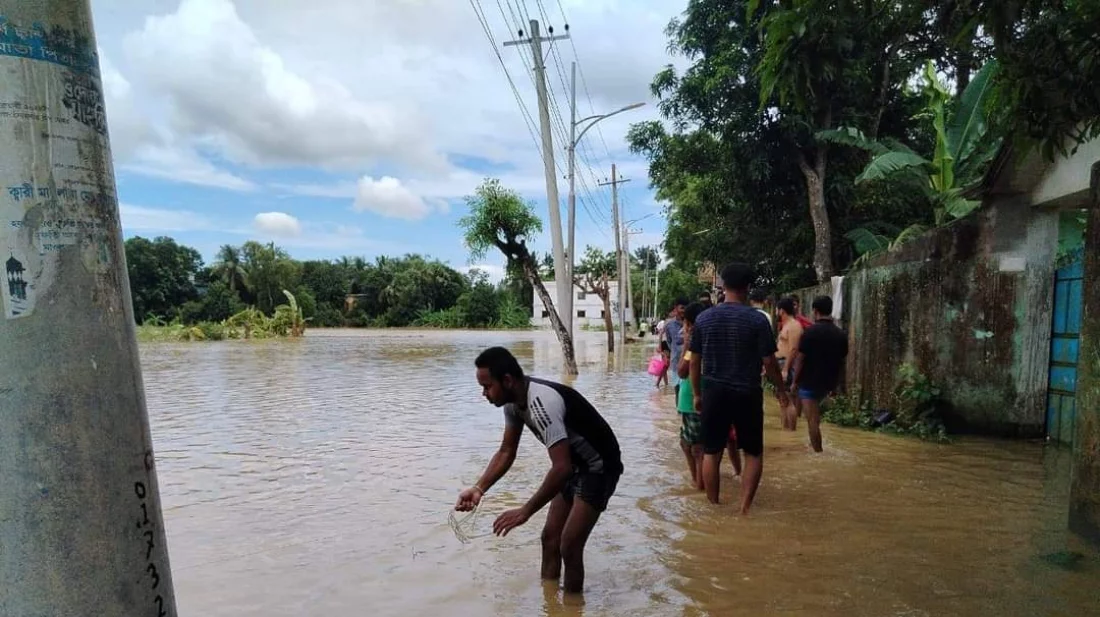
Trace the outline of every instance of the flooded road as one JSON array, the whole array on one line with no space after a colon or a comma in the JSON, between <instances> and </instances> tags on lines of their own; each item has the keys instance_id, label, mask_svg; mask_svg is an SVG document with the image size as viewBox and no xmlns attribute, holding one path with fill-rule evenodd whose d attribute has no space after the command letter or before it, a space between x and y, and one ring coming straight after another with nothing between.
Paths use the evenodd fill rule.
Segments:
<instances>
[{"instance_id":1,"label":"flooded road","mask_svg":"<svg viewBox=\"0 0 1100 617\"><path fill-rule=\"evenodd\" d=\"M781 433L773 406L767 424L764 479L751 518L736 517L731 502L737 486L723 466L723 505L716 509L688 487L671 393L659 394L644 371L645 349L633 346L623 361L608 363L603 334L580 332L577 352L581 373L573 384L599 408L619 435L626 472L588 547L585 600L566 598L538 581L539 533L546 510L505 538L483 537L461 545L447 523L458 490L476 480L502 436L502 413L484 401L474 378L473 358L486 345L507 345L532 374L558 380L557 344L549 333L311 331L303 340L143 345L142 358L179 611L184 616L475 615L606 615L1009 616L1100 615L1100 555L1073 542L1065 531L1069 455L1033 444L967 440L949 447L825 426L825 455L813 456L800 434ZM527 432L514 468L486 497L474 533L487 533L496 514L526 501L549 467L545 449Z\"/></svg>"}]
</instances>

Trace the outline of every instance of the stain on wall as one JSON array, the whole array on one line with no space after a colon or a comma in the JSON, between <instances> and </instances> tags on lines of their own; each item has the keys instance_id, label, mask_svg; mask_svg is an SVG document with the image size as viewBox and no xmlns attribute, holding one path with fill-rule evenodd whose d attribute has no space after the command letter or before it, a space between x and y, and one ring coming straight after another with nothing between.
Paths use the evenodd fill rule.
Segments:
<instances>
[{"instance_id":1,"label":"stain on wall","mask_svg":"<svg viewBox=\"0 0 1100 617\"><path fill-rule=\"evenodd\" d=\"M869 262L867 267L848 274L844 280L841 322L850 335L850 352L846 369L846 391L878 406L889 406L899 367L911 362L941 387L946 400L945 419L951 431L1035 438L1044 435L1047 380L1059 214L1032 209L1018 201L1007 200L990 205L972 216L933 231ZM796 291L807 308L814 295L832 292L830 285Z\"/></svg>"}]
</instances>

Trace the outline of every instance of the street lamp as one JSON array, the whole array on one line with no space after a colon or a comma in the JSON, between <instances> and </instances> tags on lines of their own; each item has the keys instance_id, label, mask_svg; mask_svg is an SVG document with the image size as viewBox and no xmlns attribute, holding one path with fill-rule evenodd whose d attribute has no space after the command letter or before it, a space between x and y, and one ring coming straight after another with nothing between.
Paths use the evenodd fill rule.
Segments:
<instances>
[{"instance_id":1,"label":"street lamp","mask_svg":"<svg viewBox=\"0 0 1100 617\"><path fill-rule=\"evenodd\" d=\"M576 120L576 62L572 63L571 89L571 118L570 141L568 148L569 203L568 224L569 229L567 255L567 284L570 291L567 304L563 309L566 329L571 335L573 331L573 273L575 261L575 215L576 205L575 182L575 156L576 146L585 133L602 120L624 112L643 107L645 103L635 103L606 114L595 115ZM578 136L576 128L587 123Z\"/></svg>"}]
</instances>

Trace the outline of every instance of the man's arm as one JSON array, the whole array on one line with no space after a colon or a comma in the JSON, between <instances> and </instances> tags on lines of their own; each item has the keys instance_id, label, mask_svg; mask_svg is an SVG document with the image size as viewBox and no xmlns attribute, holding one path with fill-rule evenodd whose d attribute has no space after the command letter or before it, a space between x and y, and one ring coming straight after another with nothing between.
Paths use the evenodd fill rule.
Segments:
<instances>
[{"instance_id":1,"label":"man's arm","mask_svg":"<svg viewBox=\"0 0 1100 617\"><path fill-rule=\"evenodd\" d=\"M695 407L697 411L701 411L699 402L702 396L701 381L702 344L703 336L702 329L704 325L697 322L689 342L689 351L691 351L691 357L689 371L692 389L696 403Z\"/></svg>"},{"instance_id":2,"label":"man's arm","mask_svg":"<svg viewBox=\"0 0 1100 617\"><path fill-rule=\"evenodd\" d=\"M785 407L789 404L789 398L787 388L781 374L776 357L773 353L763 358L766 376L776 388L777 397L781 405Z\"/></svg>"},{"instance_id":3,"label":"man's arm","mask_svg":"<svg viewBox=\"0 0 1100 617\"><path fill-rule=\"evenodd\" d=\"M499 449L494 455L484 472L474 487L483 494L487 491L509 471L515 459L523 429L523 424L509 420L506 424L502 443Z\"/></svg>"},{"instance_id":4,"label":"man's arm","mask_svg":"<svg viewBox=\"0 0 1100 617\"><path fill-rule=\"evenodd\" d=\"M789 405L789 399L785 382L783 378L775 354L776 350L776 343L771 338L768 327L760 327L758 335L759 350L763 359L766 376L776 388L777 397L781 406L785 407Z\"/></svg>"},{"instance_id":5,"label":"man's arm","mask_svg":"<svg viewBox=\"0 0 1100 617\"><path fill-rule=\"evenodd\" d=\"M568 439L562 439L548 449L551 460L551 467L547 473L540 487L524 506L525 513L529 517L535 514L551 500L562 491L573 472Z\"/></svg>"},{"instance_id":6,"label":"man's arm","mask_svg":"<svg viewBox=\"0 0 1100 617\"><path fill-rule=\"evenodd\" d=\"M796 353L793 365L793 369L792 388L797 388L801 381L801 376L804 363L805 355L800 351Z\"/></svg>"}]
</instances>

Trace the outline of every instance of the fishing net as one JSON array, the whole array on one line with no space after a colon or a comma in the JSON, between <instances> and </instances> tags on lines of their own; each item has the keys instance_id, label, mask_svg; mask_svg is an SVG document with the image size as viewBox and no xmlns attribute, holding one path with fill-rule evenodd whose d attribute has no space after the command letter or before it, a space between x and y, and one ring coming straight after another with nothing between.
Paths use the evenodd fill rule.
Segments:
<instances>
[{"instance_id":1,"label":"fishing net","mask_svg":"<svg viewBox=\"0 0 1100 617\"><path fill-rule=\"evenodd\" d=\"M481 509L481 501L469 512L458 514L452 509L448 518L448 523L455 536L461 543L465 544L474 539L490 535L490 533L475 533L476 525Z\"/></svg>"}]
</instances>

